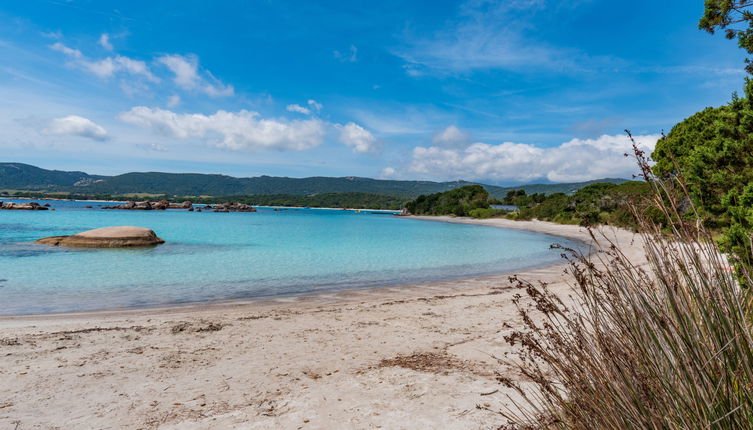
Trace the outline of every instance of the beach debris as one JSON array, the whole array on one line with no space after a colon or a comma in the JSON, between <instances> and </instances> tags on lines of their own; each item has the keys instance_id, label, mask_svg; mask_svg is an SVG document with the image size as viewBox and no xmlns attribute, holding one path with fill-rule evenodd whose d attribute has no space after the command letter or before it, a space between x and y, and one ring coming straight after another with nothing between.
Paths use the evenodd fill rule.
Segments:
<instances>
[{"instance_id":1,"label":"beach debris","mask_svg":"<svg viewBox=\"0 0 753 430\"><path fill-rule=\"evenodd\" d=\"M36 202L22 203L6 202L0 201L0 209L5 210L49 210L49 204L44 205L40 205L40 204Z\"/></svg>"},{"instance_id":2,"label":"beach debris","mask_svg":"<svg viewBox=\"0 0 753 430\"><path fill-rule=\"evenodd\" d=\"M176 334L184 332L191 332L195 333L208 332L212 332L219 331L228 324L225 324L217 322L202 320L198 321L200 322L194 323L183 321L179 322L171 327L171 333Z\"/></svg>"},{"instance_id":3,"label":"beach debris","mask_svg":"<svg viewBox=\"0 0 753 430\"><path fill-rule=\"evenodd\" d=\"M0 345L5 346L16 346L21 345L21 343L16 336L13 338L0 338Z\"/></svg>"},{"instance_id":4,"label":"beach debris","mask_svg":"<svg viewBox=\"0 0 753 430\"><path fill-rule=\"evenodd\" d=\"M384 359L379 363L378 367L399 367L422 372L447 375L453 371L462 370L471 370L471 363L444 352L419 352L409 355L399 355L390 359Z\"/></svg>"},{"instance_id":5,"label":"beach debris","mask_svg":"<svg viewBox=\"0 0 753 430\"><path fill-rule=\"evenodd\" d=\"M304 370L302 373L310 378L314 380L321 379L322 377L322 375L318 373L311 370Z\"/></svg>"},{"instance_id":6,"label":"beach debris","mask_svg":"<svg viewBox=\"0 0 753 430\"><path fill-rule=\"evenodd\" d=\"M141 227L125 226L115 226L96 229L68 236L56 236L39 239L36 243L55 246L84 247L82 248L112 248L139 247L154 246L166 242L157 236L151 229Z\"/></svg>"}]
</instances>

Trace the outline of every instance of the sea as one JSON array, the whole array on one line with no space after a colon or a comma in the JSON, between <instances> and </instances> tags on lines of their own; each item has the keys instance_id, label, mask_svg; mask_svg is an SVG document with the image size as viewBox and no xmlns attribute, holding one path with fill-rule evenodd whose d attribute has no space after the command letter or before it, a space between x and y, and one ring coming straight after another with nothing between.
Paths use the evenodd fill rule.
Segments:
<instances>
[{"instance_id":1,"label":"sea","mask_svg":"<svg viewBox=\"0 0 753 430\"><path fill-rule=\"evenodd\" d=\"M190 212L186 210L149 211L103 210L107 202L36 200L41 204L50 203L51 211L22 211L0 210L0 315L41 314L299 296L349 289L362 289L439 281L518 271L559 261L561 251L550 249L551 244L576 247L580 245L564 238L538 233L482 226L419 220L384 212L297 208L260 208L254 213ZM74 249L34 244L34 240L49 236L73 234L96 228L121 225L148 227L167 242L156 247L136 249Z\"/></svg>"}]
</instances>

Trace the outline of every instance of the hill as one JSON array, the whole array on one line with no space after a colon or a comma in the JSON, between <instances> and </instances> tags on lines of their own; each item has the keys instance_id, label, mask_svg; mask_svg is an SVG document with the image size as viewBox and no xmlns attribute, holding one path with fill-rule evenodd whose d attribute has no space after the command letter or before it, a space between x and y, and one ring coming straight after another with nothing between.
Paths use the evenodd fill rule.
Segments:
<instances>
[{"instance_id":1,"label":"hill","mask_svg":"<svg viewBox=\"0 0 753 430\"><path fill-rule=\"evenodd\" d=\"M326 193L363 193L389 195L407 198L414 198L420 195L438 193L470 185L482 185L493 197L502 198L511 190L524 189L528 194L537 193L551 194L559 192L572 193L585 186L597 182L623 183L625 179L609 179L567 184L535 184L510 187L503 187L463 181L443 182L383 180L358 177L319 177L297 178L264 176L244 178L215 174L145 172L135 172L112 176L90 175L84 172L48 170L22 163L0 163L0 190L10 190L56 192L94 195L99 194L119 195L139 193L178 196L220 196L284 194L293 195L312 195Z\"/></svg>"}]
</instances>

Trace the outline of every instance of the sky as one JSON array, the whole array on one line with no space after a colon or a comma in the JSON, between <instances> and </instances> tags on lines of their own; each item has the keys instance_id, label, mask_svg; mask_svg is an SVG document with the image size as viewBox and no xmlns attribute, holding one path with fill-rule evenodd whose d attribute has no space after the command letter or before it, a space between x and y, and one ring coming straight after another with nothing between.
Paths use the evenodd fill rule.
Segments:
<instances>
[{"instance_id":1,"label":"sky","mask_svg":"<svg viewBox=\"0 0 753 430\"><path fill-rule=\"evenodd\" d=\"M236 176L356 176L388 179L467 180L504 185L536 182L571 182L609 177L631 177L636 171L624 129L630 129L641 147L650 150L662 132L701 109L727 103L734 91L742 92L744 52L732 41L696 29L703 10L703 0L602 0L334 1L300 0L190 1L27 0L0 3L0 161L24 162L46 168L108 174L142 171L218 173Z\"/></svg>"}]
</instances>

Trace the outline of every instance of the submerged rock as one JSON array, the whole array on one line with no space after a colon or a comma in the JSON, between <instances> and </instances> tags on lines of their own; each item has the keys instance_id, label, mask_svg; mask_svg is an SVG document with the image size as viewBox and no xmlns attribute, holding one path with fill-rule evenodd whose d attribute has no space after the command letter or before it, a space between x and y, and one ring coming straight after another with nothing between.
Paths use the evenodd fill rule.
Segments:
<instances>
[{"instance_id":1,"label":"submerged rock","mask_svg":"<svg viewBox=\"0 0 753 430\"><path fill-rule=\"evenodd\" d=\"M39 239L35 243L57 246L84 247L85 248L110 248L141 247L152 246L164 243L165 241L157 236L153 230L141 227L123 226L109 227L96 229L68 236L56 236Z\"/></svg>"}]
</instances>

